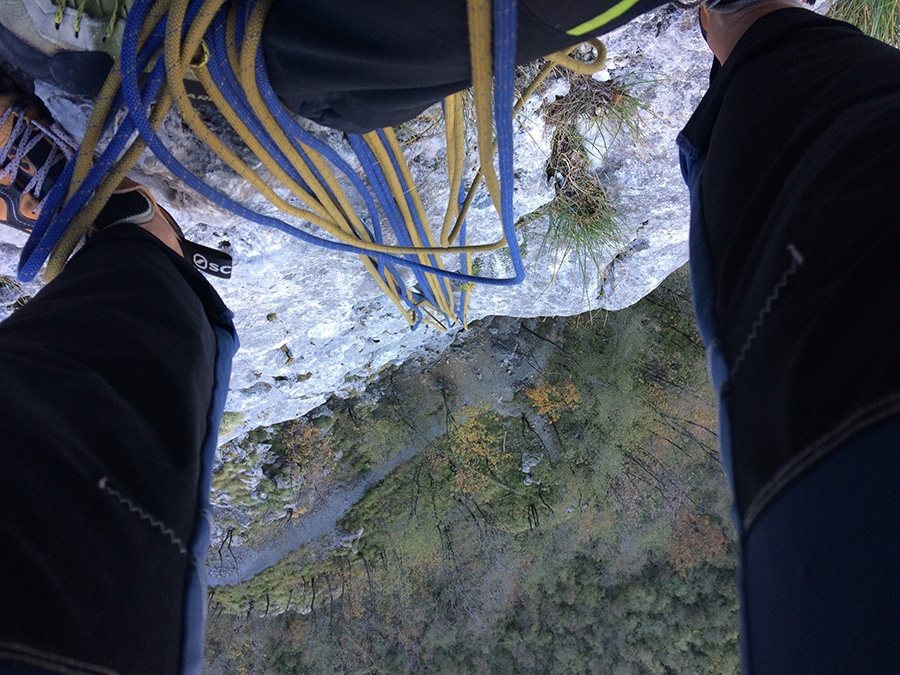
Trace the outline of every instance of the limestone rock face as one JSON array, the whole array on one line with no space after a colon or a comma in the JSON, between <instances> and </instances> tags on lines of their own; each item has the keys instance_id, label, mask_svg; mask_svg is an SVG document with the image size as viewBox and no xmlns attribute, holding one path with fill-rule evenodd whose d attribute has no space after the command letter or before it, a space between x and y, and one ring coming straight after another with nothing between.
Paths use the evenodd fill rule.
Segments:
<instances>
[{"instance_id":1,"label":"limestone rock face","mask_svg":"<svg viewBox=\"0 0 900 675\"><path fill-rule=\"evenodd\" d=\"M346 395L364 390L366 382L387 366L413 359L433 360L452 341L458 326L445 333L425 326L413 331L369 276L357 257L328 251L243 220L207 202L176 181L154 157L145 154L132 176L149 185L182 225L188 237L209 246L227 248L236 259L232 280L212 282L235 313L242 346L235 360L222 442L260 425L295 418L322 404L332 394ZM638 141L626 134L604 139L609 148L594 159L595 169L619 207L623 243L599 255L598 264L583 269L560 252L540 246L547 219L533 221L519 232L526 246L527 278L523 284L509 287L479 286L473 291L468 316L470 321L489 315L529 316L570 315L596 309L616 310L636 302L687 260L688 202L680 174L675 139L705 90L711 57L700 35L695 11L666 7L639 18L604 38L609 54L607 69L609 77L629 76L648 108L642 114ZM534 212L554 197L544 169L550 150L550 133L543 120L542 105L561 93L553 82L528 104L516 124L516 160L515 217ZM185 131L179 119L168 119L163 131L176 154L213 185L257 211L276 215L272 207ZM439 134L408 142L405 149L431 220L440 224L446 199L443 137ZM41 86L37 88L59 121L79 135L89 107ZM500 227L486 194L476 198L469 220L471 241L496 239ZM0 274L12 277L24 236L0 226ZM501 253L484 257L481 275L508 276L512 271ZM0 318L7 314L17 290L2 287ZM341 135L326 130L317 132L340 147ZM20 291L33 295L39 284L29 284Z\"/></svg>"}]
</instances>

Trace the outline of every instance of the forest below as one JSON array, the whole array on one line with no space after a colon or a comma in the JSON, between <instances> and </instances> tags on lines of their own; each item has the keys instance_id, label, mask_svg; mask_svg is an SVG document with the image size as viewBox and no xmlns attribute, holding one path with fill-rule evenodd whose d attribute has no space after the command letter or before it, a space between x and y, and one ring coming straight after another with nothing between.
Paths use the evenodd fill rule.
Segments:
<instances>
[{"instance_id":1,"label":"forest below","mask_svg":"<svg viewBox=\"0 0 900 675\"><path fill-rule=\"evenodd\" d=\"M731 497L716 453L715 408L706 376L703 350L692 319L688 274L682 269L641 302L620 312L520 322L521 343L549 345L549 357L535 363L533 375L519 382L509 402L462 401L452 385L440 379L385 377L377 405L352 400L331 403L335 413L325 425L301 420L270 430L262 437L282 458L272 470L302 474L323 486L345 466L358 471L382 461L387 451L416 440L416 414L443 415L446 430L358 501L339 525L345 535L342 547L301 549L242 585L214 587L210 592L206 660L209 673L716 673L736 673L738 666L735 543L727 515Z\"/></svg>"}]
</instances>

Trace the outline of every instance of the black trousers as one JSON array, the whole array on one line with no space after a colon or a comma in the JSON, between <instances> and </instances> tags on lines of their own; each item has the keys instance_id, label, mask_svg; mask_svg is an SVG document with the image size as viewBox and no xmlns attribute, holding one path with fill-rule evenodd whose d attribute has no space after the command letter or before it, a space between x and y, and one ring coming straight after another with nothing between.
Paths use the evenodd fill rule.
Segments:
<instances>
[{"instance_id":1,"label":"black trousers","mask_svg":"<svg viewBox=\"0 0 900 675\"><path fill-rule=\"evenodd\" d=\"M228 312L215 292L198 272L141 228L125 225L101 233L76 254L61 275L0 326L0 575L0 664L17 663L53 671L62 663L73 672L172 673L184 667L184 595L191 575L191 545L197 525L202 444L209 435L209 414L214 397L217 344L214 327Z\"/></svg>"},{"instance_id":2,"label":"black trousers","mask_svg":"<svg viewBox=\"0 0 900 675\"><path fill-rule=\"evenodd\" d=\"M900 347L895 334L900 323L900 214L900 51L861 34L856 28L795 7L768 13L753 24L737 44L679 139L683 167L691 188L691 265L696 314L719 398L720 442L735 496L735 519L741 547L742 660L745 673L896 673L900 662L900 515L896 507L900 482Z\"/></svg>"}]
</instances>

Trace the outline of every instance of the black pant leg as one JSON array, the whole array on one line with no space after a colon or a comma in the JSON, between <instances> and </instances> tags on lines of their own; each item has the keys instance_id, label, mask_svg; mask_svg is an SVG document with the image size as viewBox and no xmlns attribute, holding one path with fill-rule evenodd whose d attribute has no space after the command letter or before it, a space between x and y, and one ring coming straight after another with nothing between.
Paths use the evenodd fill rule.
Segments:
<instances>
[{"instance_id":1,"label":"black pant leg","mask_svg":"<svg viewBox=\"0 0 900 675\"><path fill-rule=\"evenodd\" d=\"M187 552L196 514L200 445L206 433L214 379L215 341L207 307L194 288L206 283L184 262L139 227L121 226L100 234L73 258L62 274L0 327L0 566L5 580L0 589L0 663L22 647L126 672L173 673L179 665L182 630L182 598L188 565Z\"/></svg>"}]
</instances>

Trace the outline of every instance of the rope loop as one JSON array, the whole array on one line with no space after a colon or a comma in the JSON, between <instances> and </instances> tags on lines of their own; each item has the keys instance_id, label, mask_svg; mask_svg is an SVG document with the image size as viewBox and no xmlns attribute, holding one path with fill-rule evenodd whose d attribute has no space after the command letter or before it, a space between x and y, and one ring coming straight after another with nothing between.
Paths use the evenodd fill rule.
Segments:
<instances>
[{"instance_id":1,"label":"rope loop","mask_svg":"<svg viewBox=\"0 0 900 675\"><path fill-rule=\"evenodd\" d=\"M569 69L580 74L592 75L604 69L606 64L607 52L605 45L599 38L593 38L576 45L567 50L557 52L547 57L549 61ZM571 55L571 52L582 44L588 45L596 51L596 55L591 61L585 62Z\"/></svg>"}]
</instances>

